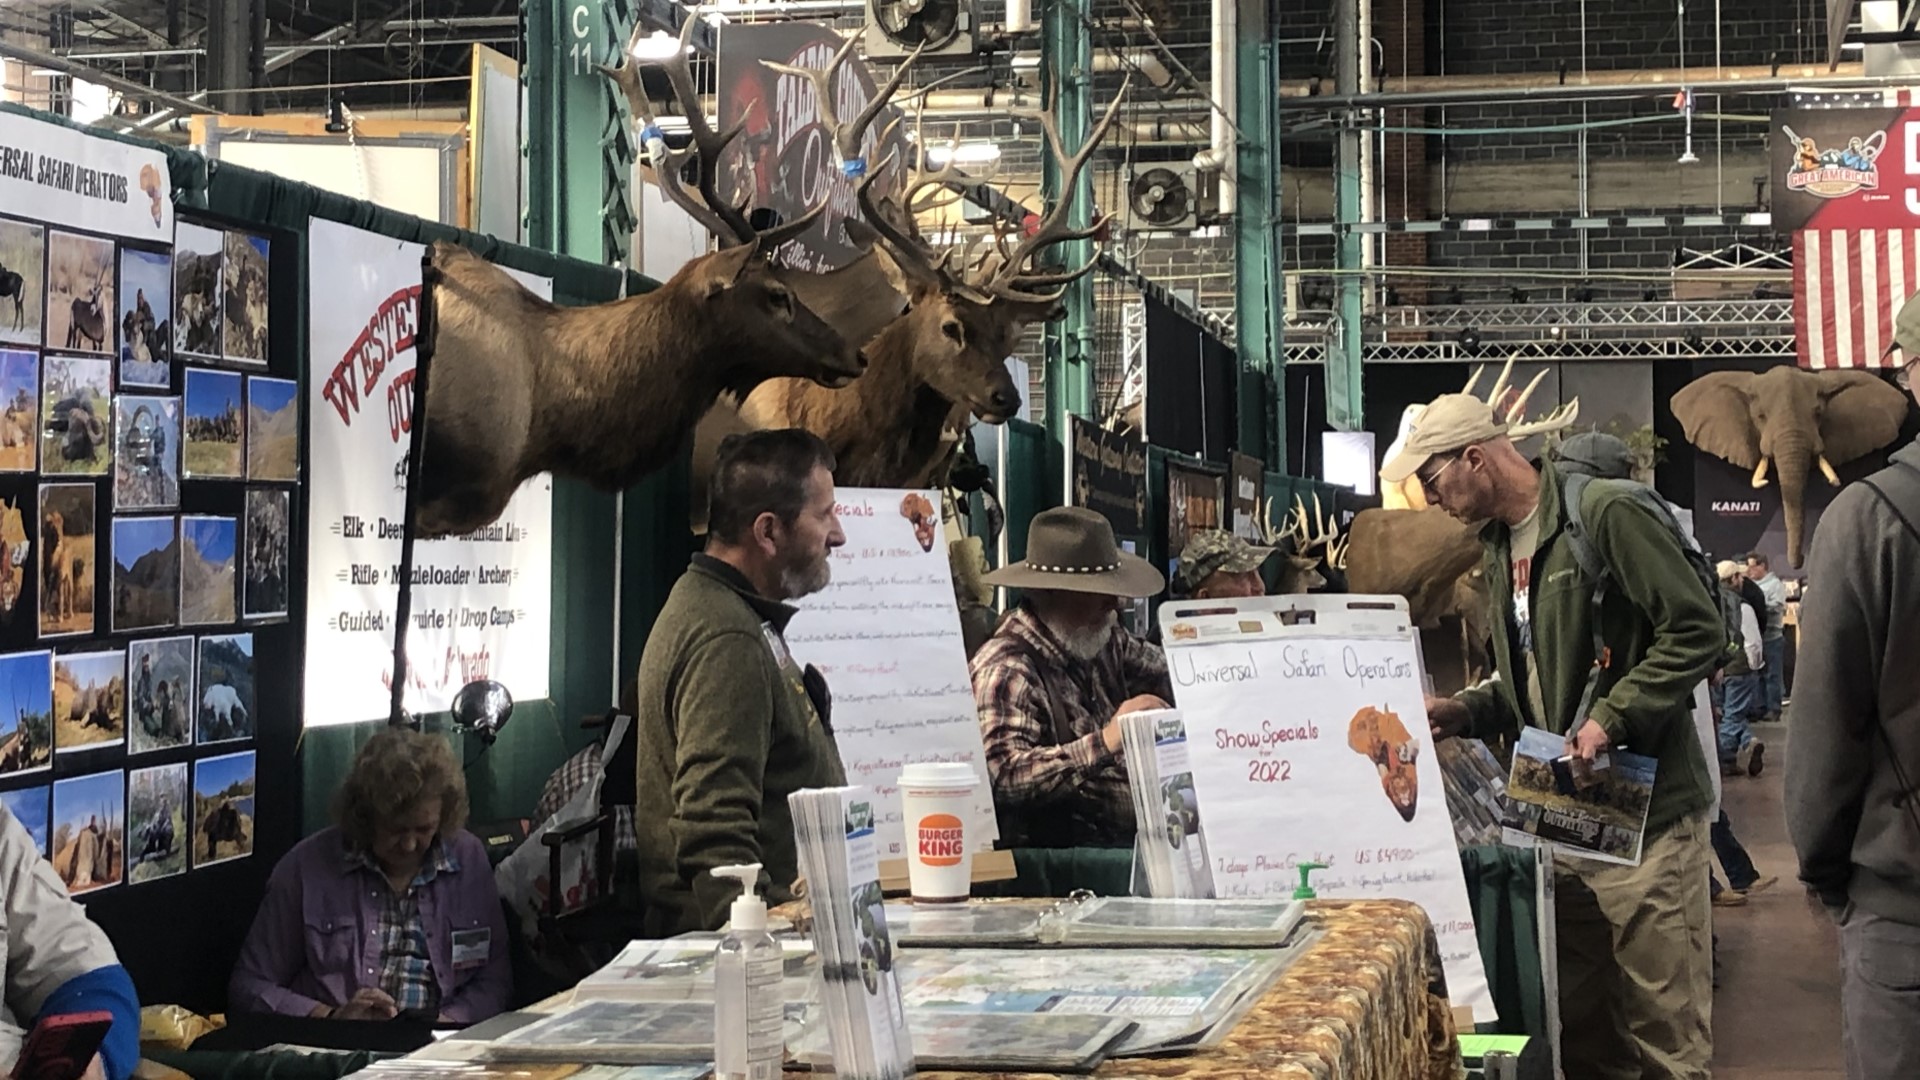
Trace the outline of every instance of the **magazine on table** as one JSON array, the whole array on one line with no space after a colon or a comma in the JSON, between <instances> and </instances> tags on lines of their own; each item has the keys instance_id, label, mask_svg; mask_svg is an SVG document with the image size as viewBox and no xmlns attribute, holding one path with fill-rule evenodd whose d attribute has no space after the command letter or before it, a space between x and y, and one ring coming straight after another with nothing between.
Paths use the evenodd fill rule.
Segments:
<instances>
[{"instance_id":1,"label":"magazine on table","mask_svg":"<svg viewBox=\"0 0 1920 1080\"><path fill-rule=\"evenodd\" d=\"M722 934L708 933L665 940L632 940L612 961L576 984L572 1001L603 1000L648 1001L681 1000L712 1002L714 998L714 966L716 949ZM810 975L819 967L811 943L804 939L782 938L787 1001L800 1000Z\"/></svg>"},{"instance_id":2,"label":"magazine on table","mask_svg":"<svg viewBox=\"0 0 1920 1080\"><path fill-rule=\"evenodd\" d=\"M485 1057L492 1062L568 1062L598 1064L703 1064L712 1062L714 1049L714 1006L712 1002L595 1000L583 1002L495 1039L488 1046ZM803 1001L786 1003L786 1037L790 1043L804 1036L808 1007Z\"/></svg>"},{"instance_id":3,"label":"magazine on table","mask_svg":"<svg viewBox=\"0 0 1920 1080\"><path fill-rule=\"evenodd\" d=\"M1137 1026L1129 1019L1080 1013L984 1014L909 1008L906 1013L914 1047L917 1069L999 1072L1092 1072ZM824 1029L815 1029L794 1052L809 1060L823 1053L827 1039Z\"/></svg>"},{"instance_id":4,"label":"magazine on table","mask_svg":"<svg viewBox=\"0 0 1920 1080\"><path fill-rule=\"evenodd\" d=\"M1131 713L1119 717L1130 788L1138 825L1135 850L1150 896L1170 898L1205 898L1214 896L1214 884L1188 750L1186 728L1179 708Z\"/></svg>"},{"instance_id":5,"label":"magazine on table","mask_svg":"<svg viewBox=\"0 0 1920 1080\"><path fill-rule=\"evenodd\" d=\"M1566 738L1535 727L1524 728L1514 750L1512 770L1507 782L1504 828L1509 844L1547 843L1560 854L1632 866L1639 863L1658 762L1652 758L1613 748L1589 763L1568 755Z\"/></svg>"},{"instance_id":6,"label":"magazine on table","mask_svg":"<svg viewBox=\"0 0 1920 1080\"><path fill-rule=\"evenodd\" d=\"M1287 942L1305 914L1304 902L1292 900L1165 899L1126 897L1104 897L1064 903L1041 921L1040 941L1070 945L1112 945L1277 947Z\"/></svg>"}]
</instances>

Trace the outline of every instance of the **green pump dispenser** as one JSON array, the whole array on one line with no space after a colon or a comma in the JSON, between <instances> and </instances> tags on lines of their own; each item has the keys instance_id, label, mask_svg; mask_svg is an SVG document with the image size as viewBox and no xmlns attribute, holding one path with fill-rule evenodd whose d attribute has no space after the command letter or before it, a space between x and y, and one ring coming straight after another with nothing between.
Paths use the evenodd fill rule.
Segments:
<instances>
[{"instance_id":1,"label":"green pump dispenser","mask_svg":"<svg viewBox=\"0 0 1920 1080\"><path fill-rule=\"evenodd\" d=\"M1300 877L1300 884L1292 894L1292 898L1298 900L1315 899L1317 894L1311 887L1309 883L1309 873L1313 870L1326 868L1326 864L1308 861L1297 865Z\"/></svg>"}]
</instances>

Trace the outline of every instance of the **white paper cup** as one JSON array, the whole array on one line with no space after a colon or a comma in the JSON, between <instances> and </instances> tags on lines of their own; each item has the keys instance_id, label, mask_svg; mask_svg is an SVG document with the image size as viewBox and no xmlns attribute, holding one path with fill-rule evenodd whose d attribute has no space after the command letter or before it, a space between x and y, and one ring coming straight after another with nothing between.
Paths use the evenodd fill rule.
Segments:
<instances>
[{"instance_id":1,"label":"white paper cup","mask_svg":"<svg viewBox=\"0 0 1920 1080\"><path fill-rule=\"evenodd\" d=\"M920 763L907 765L899 776L911 898L917 904L965 903L970 893L974 794L980 780L972 767L964 763Z\"/></svg>"}]
</instances>

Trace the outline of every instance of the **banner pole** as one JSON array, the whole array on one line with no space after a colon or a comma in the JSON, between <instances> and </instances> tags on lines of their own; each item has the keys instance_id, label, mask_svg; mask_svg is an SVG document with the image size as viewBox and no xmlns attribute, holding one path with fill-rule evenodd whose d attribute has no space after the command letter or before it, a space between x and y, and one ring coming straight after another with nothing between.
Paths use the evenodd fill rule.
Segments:
<instances>
[{"instance_id":1,"label":"banner pole","mask_svg":"<svg viewBox=\"0 0 1920 1080\"><path fill-rule=\"evenodd\" d=\"M409 674L406 650L406 636L411 615L412 581L418 512L418 492L423 466L429 375L436 331L434 295L437 274L429 247L421 257L421 284L415 340L415 366L413 372L405 498L401 546L399 591L396 606L389 725L419 728L419 723L408 716L404 706L405 685Z\"/></svg>"}]
</instances>

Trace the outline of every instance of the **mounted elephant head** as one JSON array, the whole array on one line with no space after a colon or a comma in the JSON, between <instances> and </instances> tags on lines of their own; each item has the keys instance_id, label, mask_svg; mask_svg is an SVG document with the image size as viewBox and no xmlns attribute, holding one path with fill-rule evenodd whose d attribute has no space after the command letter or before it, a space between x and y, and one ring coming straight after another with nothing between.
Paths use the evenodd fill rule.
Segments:
<instances>
[{"instance_id":1,"label":"mounted elephant head","mask_svg":"<svg viewBox=\"0 0 1920 1080\"><path fill-rule=\"evenodd\" d=\"M1760 373L1732 371L1714 372L1693 381L1672 398L1672 408L1692 445L1742 468L1754 468L1753 487L1765 487L1769 465L1778 465L1790 565L1800 567L1803 561L1804 489L1810 470L1817 466L1831 484L1841 484L1834 466L1850 462L1890 443L1898 434L1908 410L1908 396L1871 371L1809 371L1784 364Z\"/></svg>"}]
</instances>

